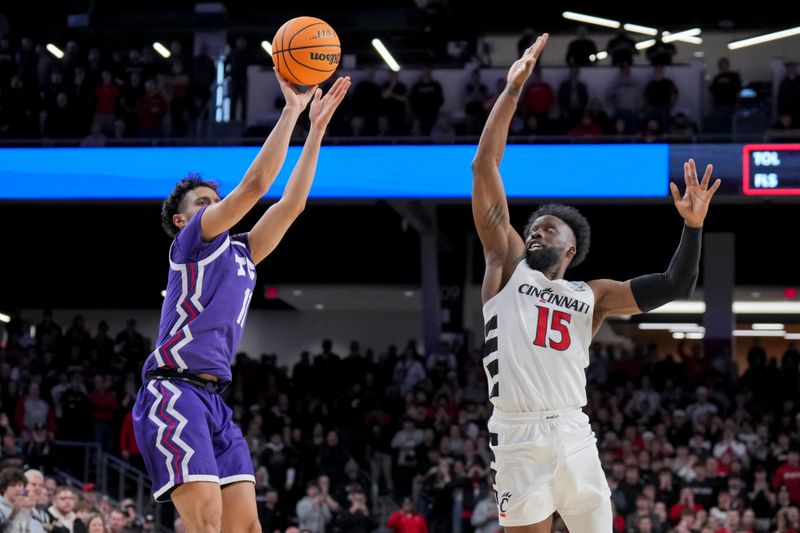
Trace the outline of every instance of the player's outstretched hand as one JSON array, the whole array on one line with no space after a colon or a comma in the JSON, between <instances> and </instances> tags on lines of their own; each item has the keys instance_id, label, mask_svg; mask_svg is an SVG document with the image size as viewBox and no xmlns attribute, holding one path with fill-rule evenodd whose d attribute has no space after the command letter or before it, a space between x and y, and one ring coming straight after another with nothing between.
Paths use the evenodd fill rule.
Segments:
<instances>
[{"instance_id":1,"label":"player's outstretched hand","mask_svg":"<svg viewBox=\"0 0 800 533\"><path fill-rule=\"evenodd\" d=\"M510 67L507 79L508 84L520 88L523 86L531 74L536 63L550 35L545 33L537 38L533 45L526 49L521 58L519 59Z\"/></svg>"},{"instance_id":2,"label":"player's outstretched hand","mask_svg":"<svg viewBox=\"0 0 800 533\"><path fill-rule=\"evenodd\" d=\"M337 79L323 98L321 89L315 89L314 96L309 113L309 119L313 127L317 128L323 131L327 126L334 112L344 98L351 84L349 75Z\"/></svg>"},{"instance_id":3,"label":"player's outstretched hand","mask_svg":"<svg viewBox=\"0 0 800 533\"><path fill-rule=\"evenodd\" d=\"M301 93L280 74L274 66L273 68L286 104L284 109L297 112L298 114L305 110L308 104L314 96L317 90L317 86L315 85L308 88L305 93Z\"/></svg>"},{"instance_id":4,"label":"player's outstretched hand","mask_svg":"<svg viewBox=\"0 0 800 533\"><path fill-rule=\"evenodd\" d=\"M684 164L684 176L686 189L682 198L678 186L674 183L670 183L670 189L674 203L679 213L690 227L698 228L702 226L707 213L710 201L721 184L721 180L717 179L709 188L713 168L711 164L707 165L702 181L698 181L696 166L694 160L691 159Z\"/></svg>"}]
</instances>

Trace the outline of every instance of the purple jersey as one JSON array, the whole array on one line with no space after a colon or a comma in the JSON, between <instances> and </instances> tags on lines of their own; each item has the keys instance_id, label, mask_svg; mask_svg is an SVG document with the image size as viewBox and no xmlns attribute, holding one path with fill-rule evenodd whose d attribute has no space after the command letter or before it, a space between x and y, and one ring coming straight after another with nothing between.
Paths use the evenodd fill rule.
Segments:
<instances>
[{"instance_id":1,"label":"purple jersey","mask_svg":"<svg viewBox=\"0 0 800 533\"><path fill-rule=\"evenodd\" d=\"M197 374L204 373L218 377L223 386L232 380L230 366L240 341L256 278L255 266L250 253L247 234L230 235L226 231L207 243L201 239L201 217L206 210L204 205L177 235L170 248L170 269L165 299L162 308L157 346L144 363L143 373L161 367L183 370Z\"/></svg>"}]
</instances>

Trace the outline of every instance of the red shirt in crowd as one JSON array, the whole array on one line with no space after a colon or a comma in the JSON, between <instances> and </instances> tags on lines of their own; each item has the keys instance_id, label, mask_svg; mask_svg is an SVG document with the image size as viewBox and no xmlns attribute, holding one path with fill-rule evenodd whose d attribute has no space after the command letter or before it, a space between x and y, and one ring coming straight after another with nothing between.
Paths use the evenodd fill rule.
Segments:
<instances>
[{"instance_id":1,"label":"red shirt in crowd","mask_svg":"<svg viewBox=\"0 0 800 533\"><path fill-rule=\"evenodd\" d=\"M92 410L92 417L95 422L104 422L108 423L113 422L115 413L119 407L119 405L112 391L105 391L93 390L89 398Z\"/></svg>"},{"instance_id":2,"label":"red shirt in crowd","mask_svg":"<svg viewBox=\"0 0 800 533\"><path fill-rule=\"evenodd\" d=\"M139 455L140 453L134 432L133 425L132 412L128 412L123 420L120 437L120 450L124 455L126 451L129 456Z\"/></svg>"},{"instance_id":3,"label":"red shirt in crowd","mask_svg":"<svg viewBox=\"0 0 800 533\"><path fill-rule=\"evenodd\" d=\"M401 510L391 514L387 522L387 527L391 529L396 533L428 533L428 526L424 517L420 514L415 512L409 515Z\"/></svg>"},{"instance_id":4,"label":"red shirt in crowd","mask_svg":"<svg viewBox=\"0 0 800 533\"><path fill-rule=\"evenodd\" d=\"M669 512L669 518L672 522L677 524L680 520L682 514L685 509L690 509L695 512L698 512L699 510L703 510L703 506L697 503L691 505L682 504L679 502L672 506Z\"/></svg>"},{"instance_id":5,"label":"red shirt in crowd","mask_svg":"<svg viewBox=\"0 0 800 533\"><path fill-rule=\"evenodd\" d=\"M773 489L777 491L781 485L785 485L788 489L791 500L796 503L800 503L800 466L792 466L788 464L784 464L776 470L773 479Z\"/></svg>"},{"instance_id":6,"label":"red shirt in crowd","mask_svg":"<svg viewBox=\"0 0 800 533\"><path fill-rule=\"evenodd\" d=\"M96 114L113 115L116 111L116 103L119 96L119 90L117 86L112 83L107 84L100 84L95 90L95 95L97 99Z\"/></svg>"}]
</instances>

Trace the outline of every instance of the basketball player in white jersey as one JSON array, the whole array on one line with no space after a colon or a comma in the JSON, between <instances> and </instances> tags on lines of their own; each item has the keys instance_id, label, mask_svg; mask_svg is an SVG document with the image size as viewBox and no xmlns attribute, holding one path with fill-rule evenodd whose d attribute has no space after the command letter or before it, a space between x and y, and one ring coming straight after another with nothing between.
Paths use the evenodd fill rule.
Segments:
<instances>
[{"instance_id":1,"label":"basketball player in white jersey","mask_svg":"<svg viewBox=\"0 0 800 533\"><path fill-rule=\"evenodd\" d=\"M490 113L473 162L473 216L484 250L486 269L482 287L483 312L486 324L485 365L494 412L489 422L490 446L495 457L491 466L499 511L499 521L507 533L549 533L553 514L557 510L572 533L612 533L610 492L587 416L580 410L587 403L585 369L589 364L589 342L606 317L643 313L675 299L691 296L699 270L702 226L712 197L719 186L719 179L709 188L712 169L709 164L701 181L691 160L684 165L686 192L682 197L674 183L670 186L675 206L685 221L681 241L666 272L622 281L603 279L583 283L563 280L566 270L580 263L589 251L590 225L576 209L561 205L544 205L534 212L522 236L510 225L508 207L499 170L509 127L521 91L549 37L545 33L510 68L505 89Z\"/></svg>"}]
</instances>

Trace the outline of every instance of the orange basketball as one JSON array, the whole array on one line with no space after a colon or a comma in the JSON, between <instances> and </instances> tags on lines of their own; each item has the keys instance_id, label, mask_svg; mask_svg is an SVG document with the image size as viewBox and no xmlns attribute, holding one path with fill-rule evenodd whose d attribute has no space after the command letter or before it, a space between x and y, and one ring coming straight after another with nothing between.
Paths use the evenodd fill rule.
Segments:
<instances>
[{"instance_id":1,"label":"orange basketball","mask_svg":"<svg viewBox=\"0 0 800 533\"><path fill-rule=\"evenodd\" d=\"M272 45L272 56L274 64L282 76L290 82L299 85L316 85L326 80L336 71L341 55L340 41L336 33L330 25L318 18L304 16L292 19L281 26L276 33Z\"/></svg>"}]
</instances>

